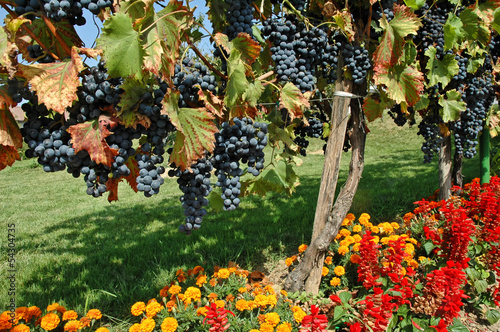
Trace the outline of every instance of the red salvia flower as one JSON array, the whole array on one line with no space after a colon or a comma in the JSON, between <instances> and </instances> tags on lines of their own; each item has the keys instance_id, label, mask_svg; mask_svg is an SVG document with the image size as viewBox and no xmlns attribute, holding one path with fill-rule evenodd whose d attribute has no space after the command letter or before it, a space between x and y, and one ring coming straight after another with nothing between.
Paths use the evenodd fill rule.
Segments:
<instances>
[{"instance_id":1,"label":"red salvia flower","mask_svg":"<svg viewBox=\"0 0 500 332\"><path fill-rule=\"evenodd\" d=\"M231 326L228 322L227 315L229 313L235 316L232 312L223 308L217 308L216 303L211 303L210 307L209 305L204 307L208 310L206 316L203 320L203 324L207 323L211 326L209 330L211 332L222 332L227 330Z\"/></svg>"},{"instance_id":2,"label":"red salvia flower","mask_svg":"<svg viewBox=\"0 0 500 332\"><path fill-rule=\"evenodd\" d=\"M363 286L368 289L369 289L375 286L379 286L381 283L376 281L380 276L379 255L379 250L381 246L373 241L374 238L368 230L364 235L360 243L359 255L364 258L360 262L358 268L358 281L363 281Z\"/></svg>"},{"instance_id":3,"label":"red salvia flower","mask_svg":"<svg viewBox=\"0 0 500 332\"><path fill-rule=\"evenodd\" d=\"M326 332L327 330L328 320L325 314L319 314L319 308L313 304L311 307L311 314L304 317L301 323L301 328L300 332Z\"/></svg>"}]
</instances>

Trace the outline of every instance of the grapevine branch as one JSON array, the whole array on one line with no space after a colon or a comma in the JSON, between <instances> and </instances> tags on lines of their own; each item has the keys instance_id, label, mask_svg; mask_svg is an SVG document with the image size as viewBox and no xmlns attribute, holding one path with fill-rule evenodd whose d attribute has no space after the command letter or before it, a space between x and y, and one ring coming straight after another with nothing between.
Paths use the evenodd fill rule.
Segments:
<instances>
[{"instance_id":1,"label":"grapevine branch","mask_svg":"<svg viewBox=\"0 0 500 332\"><path fill-rule=\"evenodd\" d=\"M219 76L223 79L227 81L228 77L215 68L203 55L192 42L187 34L185 34L185 37L188 44L193 50L209 69Z\"/></svg>"},{"instance_id":2,"label":"grapevine branch","mask_svg":"<svg viewBox=\"0 0 500 332\"><path fill-rule=\"evenodd\" d=\"M69 46L67 44L62 38L57 31L57 30L50 20L48 19L46 15L43 15L42 17L45 23L51 32L55 37L62 47L69 57L70 55L71 57L71 50Z\"/></svg>"}]
</instances>

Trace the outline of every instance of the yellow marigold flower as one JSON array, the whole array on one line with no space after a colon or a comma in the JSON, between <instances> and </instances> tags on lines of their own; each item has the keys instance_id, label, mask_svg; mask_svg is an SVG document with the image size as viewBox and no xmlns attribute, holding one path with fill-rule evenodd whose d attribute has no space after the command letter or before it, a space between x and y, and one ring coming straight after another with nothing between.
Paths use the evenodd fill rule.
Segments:
<instances>
[{"instance_id":1,"label":"yellow marigold flower","mask_svg":"<svg viewBox=\"0 0 500 332\"><path fill-rule=\"evenodd\" d=\"M406 243L405 248L405 252L410 255L413 255L415 251L415 248L413 244L411 243Z\"/></svg>"},{"instance_id":2,"label":"yellow marigold flower","mask_svg":"<svg viewBox=\"0 0 500 332\"><path fill-rule=\"evenodd\" d=\"M342 224L340 225L345 227L350 225L351 223L351 222L348 218L344 218Z\"/></svg>"},{"instance_id":3,"label":"yellow marigold flower","mask_svg":"<svg viewBox=\"0 0 500 332\"><path fill-rule=\"evenodd\" d=\"M345 240L348 244L348 245L352 244L356 242L353 236L347 236L345 239Z\"/></svg>"},{"instance_id":4,"label":"yellow marigold flower","mask_svg":"<svg viewBox=\"0 0 500 332\"><path fill-rule=\"evenodd\" d=\"M358 243L355 243L353 246L352 251L357 252L360 250L360 245L362 244Z\"/></svg>"},{"instance_id":5,"label":"yellow marigold flower","mask_svg":"<svg viewBox=\"0 0 500 332\"><path fill-rule=\"evenodd\" d=\"M30 330L30 329L27 325L23 324L19 324L10 329L10 332L29 332Z\"/></svg>"},{"instance_id":6,"label":"yellow marigold flower","mask_svg":"<svg viewBox=\"0 0 500 332\"><path fill-rule=\"evenodd\" d=\"M325 259L324 263L327 265L331 265L332 263L332 258L331 256L327 256Z\"/></svg>"},{"instance_id":7,"label":"yellow marigold flower","mask_svg":"<svg viewBox=\"0 0 500 332\"><path fill-rule=\"evenodd\" d=\"M417 240L413 238L408 238L410 239L406 240L415 245L419 244L418 243L418 241Z\"/></svg>"},{"instance_id":8,"label":"yellow marigold flower","mask_svg":"<svg viewBox=\"0 0 500 332\"><path fill-rule=\"evenodd\" d=\"M272 332L274 331L274 327L270 324L268 323L264 323L260 325L260 327L259 331L262 332Z\"/></svg>"},{"instance_id":9,"label":"yellow marigold flower","mask_svg":"<svg viewBox=\"0 0 500 332\"><path fill-rule=\"evenodd\" d=\"M146 308L146 306L144 302L137 302L131 307L131 311L132 315L137 316L141 315L144 311Z\"/></svg>"},{"instance_id":10,"label":"yellow marigold flower","mask_svg":"<svg viewBox=\"0 0 500 332\"><path fill-rule=\"evenodd\" d=\"M63 314L62 319L63 321L68 320L74 320L78 319L78 313L76 311L72 310L68 310Z\"/></svg>"},{"instance_id":11,"label":"yellow marigold flower","mask_svg":"<svg viewBox=\"0 0 500 332\"><path fill-rule=\"evenodd\" d=\"M218 296L217 294L212 292L212 294L211 292L208 296L208 300L209 302L213 302L217 300Z\"/></svg>"},{"instance_id":12,"label":"yellow marigold flower","mask_svg":"<svg viewBox=\"0 0 500 332\"><path fill-rule=\"evenodd\" d=\"M371 241L377 244L379 243L380 239L378 236L374 236L374 237Z\"/></svg>"},{"instance_id":13,"label":"yellow marigold flower","mask_svg":"<svg viewBox=\"0 0 500 332\"><path fill-rule=\"evenodd\" d=\"M259 306L256 302L252 300L253 301L247 301L247 310L252 310L258 308Z\"/></svg>"},{"instance_id":14,"label":"yellow marigold flower","mask_svg":"<svg viewBox=\"0 0 500 332\"><path fill-rule=\"evenodd\" d=\"M379 233L379 227L377 226L371 226L370 229L371 232L377 234Z\"/></svg>"},{"instance_id":15,"label":"yellow marigold flower","mask_svg":"<svg viewBox=\"0 0 500 332\"><path fill-rule=\"evenodd\" d=\"M343 236L339 233L338 233L335 238L335 240L338 240Z\"/></svg>"},{"instance_id":16,"label":"yellow marigold flower","mask_svg":"<svg viewBox=\"0 0 500 332\"><path fill-rule=\"evenodd\" d=\"M260 294L255 296L254 301L257 306L264 307L268 304L268 301L267 296Z\"/></svg>"},{"instance_id":17,"label":"yellow marigold flower","mask_svg":"<svg viewBox=\"0 0 500 332\"><path fill-rule=\"evenodd\" d=\"M86 317L87 317L91 319L95 319L97 320L102 318L102 314L100 310L98 309L91 309L87 312Z\"/></svg>"},{"instance_id":18,"label":"yellow marigold flower","mask_svg":"<svg viewBox=\"0 0 500 332\"><path fill-rule=\"evenodd\" d=\"M345 270L343 266L337 266L334 268L334 272L337 276L341 276L345 274Z\"/></svg>"},{"instance_id":19,"label":"yellow marigold flower","mask_svg":"<svg viewBox=\"0 0 500 332\"><path fill-rule=\"evenodd\" d=\"M345 239L339 242L340 247L341 246L346 246L346 247L350 245L349 241Z\"/></svg>"},{"instance_id":20,"label":"yellow marigold flower","mask_svg":"<svg viewBox=\"0 0 500 332\"><path fill-rule=\"evenodd\" d=\"M349 247L345 246L341 246L338 248L338 252L340 255L344 255L349 252Z\"/></svg>"},{"instance_id":21,"label":"yellow marigold flower","mask_svg":"<svg viewBox=\"0 0 500 332\"><path fill-rule=\"evenodd\" d=\"M81 329L81 325L80 321L76 320L69 320L64 326L64 331L67 331L74 332L80 329Z\"/></svg>"},{"instance_id":22,"label":"yellow marigold flower","mask_svg":"<svg viewBox=\"0 0 500 332\"><path fill-rule=\"evenodd\" d=\"M145 318L141 323L141 331L144 332L152 332L154 329L156 325L154 319L150 318Z\"/></svg>"},{"instance_id":23,"label":"yellow marigold flower","mask_svg":"<svg viewBox=\"0 0 500 332\"><path fill-rule=\"evenodd\" d=\"M306 244L301 244L298 248L299 253L302 253L306 251L308 247Z\"/></svg>"},{"instance_id":24,"label":"yellow marigold flower","mask_svg":"<svg viewBox=\"0 0 500 332\"><path fill-rule=\"evenodd\" d=\"M389 241L397 241L400 237L404 237L403 236L399 236L394 234L389 236Z\"/></svg>"},{"instance_id":25,"label":"yellow marigold flower","mask_svg":"<svg viewBox=\"0 0 500 332\"><path fill-rule=\"evenodd\" d=\"M271 294L267 296L267 304L271 306L275 306L277 303L277 299L275 295L273 294Z\"/></svg>"},{"instance_id":26,"label":"yellow marigold flower","mask_svg":"<svg viewBox=\"0 0 500 332\"><path fill-rule=\"evenodd\" d=\"M197 308L197 316L206 316L206 315L208 311L208 309L204 306Z\"/></svg>"},{"instance_id":27,"label":"yellow marigold flower","mask_svg":"<svg viewBox=\"0 0 500 332\"><path fill-rule=\"evenodd\" d=\"M162 297L168 297L168 291L169 287L168 285L164 287L160 290L159 295Z\"/></svg>"},{"instance_id":28,"label":"yellow marigold flower","mask_svg":"<svg viewBox=\"0 0 500 332\"><path fill-rule=\"evenodd\" d=\"M341 279L337 277L333 277L330 281L330 285L334 287L339 285L341 280L339 280Z\"/></svg>"},{"instance_id":29,"label":"yellow marigold flower","mask_svg":"<svg viewBox=\"0 0 500 332\"><path fill-rule=\"evenodd\" d=\"M168 292L172 295L179 294L182 290L182 288L178 285L173 285L169 288Z\"/></svg>"},{"instance_id":30,"label":"yellow marigold flower","mask_svg":"<svg viewBox=\"0 0 500 332\"><path fill-rule=\"evenodd\" d=\"M60 321L59 317L57 314L53 313L49 313L42 317L40 325L42 329L47 330L45 331L50 331L54 329L59 325ZM56 309L51 309L54 310Z\"/></svg>"},{"instance_id":31,"label":"yellow marigold flower","mask_svg":"<svg viewBox=\"0 0 500 332\"><path fill-rule=\"evenodd\" d=\"M343 236L346 237L350 235L352 233L347 229L342 229L338 232Z\"/></svg>"},{"instance_id":32,"label":"yellow marigold flower","mask_svg":"<svg viewBox=\"0 0 500 332\"><path fill-rule=\"evenodd\" d=\"M399 223L395 222L391 222L390 224L393 228L394 229L396 230L400 228L400 227Z\"/></svg>"},{"instance_id":33,"label":"yellow marigold flower","mask_svg":"<svg viewBox=\"0 0 500 332\"><path fill-rule=\"evenodd\" d=\"M248 304L246 300L245 299L241 299L235 302L235 308L240 311L243 311L248 309Z\"/></svg>"},{"instance_id":34,"label":"yellow marigold flower","mask_svg":"<svg viewBox=\"0 0 500 332\"><path fill-rule=\"evenodd\" d=\"M275 312L272 312L265 314L264 318L265 322L269 324L273 327L277 326L281 320L279 314Z\"/></svg>"},{"instance_id":35,"label":"yellow marigold flower","mask_svg":"<svg viewBox=\"0 0 500 332\"><path fill-rule=\"evenodd\" d=\"M328 275L329 271L329 269L327 267L323 266L322 271L322 275L323 277L327 275Z\"/></svg>"},{"instance_id":36,"label":"yellow marigold flower","mask_svg":"<svg viewBox=\"0 0 500 332\"><path fill-rule=\"evenodd\" d=\"M354 225L352 231L356 233L358 233L362 231L362 226L360 225Z\"/></svg>"},{"instance_id":37,"label":"yellow marigold flower","mask_svg":"<svg viewBox=\"0 0 500 332\"><path fill-rule=\"evenodd\" d=\"M374 226L372 223L368 221L369 222L367 222L363 225L368 229L369 229Z\"/></svg>"},{"instance_id":38,"label":"yellow marigold flower","mask_svg":"<svg viewBox=\"0 0 500 332\"><path fill-rule=\"evenodd\" d=\"M177 330L178 324L177 320L173 317L168 317L164 319L161 325L161 328L162 332L173 332Z\"/></svg>"},{"instance_id":39,"label":"yellow marigold flower","mask_svg":"<svg viewBox=\"0 0 500 332\"><path fill-rule=\"evenodd\" d=\"M141 332L141 324L136 323L134 324L129 328L129 332Z\"/></svg>"},{"instance_id":40,"label":"yellow marigold flower","mask_svg":"<svg viewBox=\"0 0 500 332\"><path fill-rule=\"evenodd\" d=\"M292 330L292 328L291 323L285 322L276 327L276 332L291 332Z\"/></svg>"},{"instance_id":41,"label":"yellow marigold flower","mask_svg":"<svg viewBox=\"0 0 500 332\"><path fill-rule=\"evenodd\" d=\"M407 275L406 274L406 270L403 266L400 272L400 275L403 276Z\"/></svg>"},{"instance_id":42,"label":"yellow marigold flower","mask_svg":"<svg viewBox=\"0 0 500 332\"><path fill-rule=\"evenodd\" d=\"M227 279L229 277L230 273L228 269L220 269L218 272L218 278L223 279Z\"/></svg>"},{"instance_id":43,"label":"yellow marigold flower","mask_svg":"<svg viewBox=\"0 0 500 332\"><path fill-rule=\"evenodd\" d=\"M109 329L105 327L100 327L94 332L109 332Z\"/></svg>"},{"instance_id":44,"label":"yellow marigold flower","mask_svg":"<svg viewBox=\"0 0 500 332\"><path fill-rule=\"evenodd\" d=\"M361 260L361 257L357 254L352 254L350 258L350 262L354 264L358 264Z\"/></svg>"},{"instance_id":45,"label":"yellow marigold flower","mask_svg":"<svg viewBox=\"0 0 500 332\"><path fill-rule=\"evenodd\" d=\"M287 291L283 290L280 291L281 295L283 295L285 297L289 296L288 295Z\"/></svg>"},{"instance_id":46,"label":"yellow marigold flower","mask_svg":"<svg viewBox=\"0 0 500 332\"><path fill-rule=\"evenodd\" d=\"M293 313L295 321L300 324L305 316L308 315L299 307L296 306L292 308Z\"/></svg>"},{"instance_id":47,"label":"yellow marigold flower","mask_svg":"<svg viewBox=\"0 0 500 332\"><path fill-rule=\"evenodd\" d=\"M351 237L353 237L355 243L359 243L362 239L362 238L359 234L355 234Z\"/></svg>"},{"instance_id":48,"label":"yellow marigold flower","mask_svg":"<svg viewBox=\"0 0 500 332\"><path fill-rule=\"evenodd\" d=\"M419 255L418 260L421 262L428 259L426 258L428 257L421 256L420 257Z\"/></svg>"},{"instance_id":49,"label":"yellow marigold flower","mask_svg":"<svg viewBox=\"0 0 500 332\"><path fill-rule=\"evenodd\" d=\"M381 243L385 245L387 245L390 239L388 238L390 237L382 237L380 240Z\"/></svg>"},{"instance_id":50,"label":"yellow marigold flower","mask_svg":"<svg viewBox=\"0 0 500 332\"><path fill-rule=\"evenodd\" d=\"M224 308L225 304L225 301L223 300L216 300L215 303L217 308Z\"/></svg>"},{"instance_id":51,"label":"yellow marigold flower","mask_svg":"<svg viewBox=\"0 0 500 332\"><path fill-rule=\"evenodd\" d=\"M238 292L242 294L243 293L247 292L247 288L245 287L240 287L238 290Z\"/></svg>"},{"instance_id":52,"label":"yellow marigold flower","mask_svg":"<svg viewBox=\"0 0 500 332\"><path fill-rule=\"evenodd\" d=\"M386 222L382 224L384 225L382 226L385 233L390 234L394 232L394 229L391 224L390 224Z\"/></svg>"},{"instance_id":53,"label":"yellow marigold flower","mask_svg":"<svg viewBox=\"0 0 500 332\"><path fill-rule=\"evenodd\" d=\"M187 298L190 299L194 301L197 301L201 299L201 292L199 288L193 287L188 287L184 294L186 299Z\"/></svg>"},{"instance_id":54,"label":"yellow marigold flower","mask_svg":"<svg viewBox=\"0 0 500 332\"><path fill-rule=\"evenodd\" d=\"M252 329L248 332L260 332L260 331L256 329Z\"/></svg>"},{"instance_id":55,"label":"yellow marigold flower","mask_svg":"<svg viewBox=\"0 0 500 332\"><path fill-rule=\"evenodd\" d=\"M156 316L156 314L160 312L163 308L163 307L160 303L156 302L152 302L148 304L145 309L146 311L146 317L148 318L152 318Z\"/></svg>"},{"instance_id":56,"label":"yellow marigold flower","mask_svg":"<svg viewBox=\"0 0 500 332\"><path fill-rule=\"evenodd\" d=\"M47 310L48 312L51 311L57 310L58 306L59 308L59 303L55 302L57 303L53 303L47 306Z\"/></svg>"},{"instance_id":57,"label":"yellow marigold flower","mask_svg":"<svg viewBox=\"0 0 500 332\"><path fill-rule=\"evenodd\" d=\"M414 269L418 268L418 264L419 265L417 261L413 259L409 262L410 267L414 268Z\"/></svg>"},{"instance_id":58,"label":"yellow marigold flower","mask_svg":"<svg viewBox=\"0 0 500 332\"><path fill-rule=\"evenodd\" d=\"M207 276L202 274L200 275L196 278L196 284L198 287L202 287L207 281Z\"/></svg>"},{"instance_id":59,"label":"yellow marigold flower","mask_svg":"<svg viewBox=\"0 0 500 332\"><path fill-rule=\"evenodd\" d=\"M364 218L368 220L370 220L371 216L367 213L362 213L360 216L360 218Z\"/></svg>"}]
</instances>

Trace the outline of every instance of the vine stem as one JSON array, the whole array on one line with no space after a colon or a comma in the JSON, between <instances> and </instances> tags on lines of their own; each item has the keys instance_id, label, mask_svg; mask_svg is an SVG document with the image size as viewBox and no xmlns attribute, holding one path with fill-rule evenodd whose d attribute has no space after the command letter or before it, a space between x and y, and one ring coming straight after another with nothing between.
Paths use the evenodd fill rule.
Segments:
<instances>
[{"instance_id":1,"label":"vine stem","mask_svg":"<svg viewBox=\"0 0 500 332\"><path fill-rule=\"evenodd\" d=\"M270 71L262 75L257 78L259 80L264 80L273 75L274 73L274 71Z\"/></svg>"},{"instance_id":2,"label":"vine stem","mask_svg":"<svg viewBox=\"0 0 500 332\"><path fill-rule=\"evenodd\" d=\"M22 26L22 27L30 36L33 39L44 49L47 50L48 48L33 32L30 28L28 28L26 23L25 22ZM6 6L6 2L0 0L0 4L12 17L17 18L19 16L8 7ZM48 54L52 56L55 60L60 60L58 56L52 53L47 51Z\"/></svg>"},{"instance_id":3,"label":"vine stem","mask_svg":"<svg viewBox=\"0 0 500 332\"><path fill-rule=\"evenodd\" d=\"M223 79L227 81L228 77L222 73L211 64L192 42L187 34L185 34L186 40L188 44L192 49L204 63L212 71Z\"/></svg>"},{"instance_id":4,"label":"vine stem","mask_svg":"<svg viewBox=\"0 0 500 332\"><path fill-rule=\"evenodd\" d=\"M70 55L71 57L71 50L69 46L67 44L62 38L57 31L57 30L50 20L48 18L46 15L42 15L42 18L49 29L54 36L60 44L69 57Z\"/></svg>"}]
</instances>

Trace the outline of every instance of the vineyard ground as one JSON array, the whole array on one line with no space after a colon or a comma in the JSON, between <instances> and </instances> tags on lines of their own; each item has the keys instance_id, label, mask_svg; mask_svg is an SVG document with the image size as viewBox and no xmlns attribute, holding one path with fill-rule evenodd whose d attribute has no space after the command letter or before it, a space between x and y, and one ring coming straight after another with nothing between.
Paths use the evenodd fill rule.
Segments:
<instances>
[{"instance_id":1,"label":"vineyard ground","mask_svg":"<svg viewBox=\"0 0 500 332\"><path fill-rule=\"evenodd\" d=\"M223 266L233 260L246 269L259 269L269 272L286 256L295 253L298 245L309 242L323 163L323 155L310 153L297 170L302 182L294 196L289 198L282 194L270 193L265 197L249 197L242 200L241 208L231 212L207 215L200 230L187 237L176 230L182 222L182 209L179 202L180 193L174 179L168 179L157 196L148 199L134 192L124 184L120 185L119 201L110 205L105 198L95 199L86 195L84 182L64 172L47 174L32 160L24 160L0 172L0 246L5 249L8 224L15 224L16 236L16 305L36 305L42 307L56 301L68 308L83 312L90 308L97 308L107 315L121 319L128 316L130 305L139 300L149 300L171 279L179 268L189 269L199 264L209 268L215 265ZM422 138L416 135L418 128L397 128L387 115L383 121L379 120L369 124L370 132L367 139L365 170L351 210L356 216L366 211L377 221L393 220L410 210L414 201L430 195L438 187L437 160L430 164L423 164L420 149ZM465 163L464 172L467 181L478 176L478 157ZM4 253L0 259L0 289L7 289L7 258ZM339 183L347 177L349 153L344 153ZM310 152L321 150L323 143L319 140L311 143ZM7 303L7 292L0 292L0 303Z\"/></svg>"}]
</instances>

